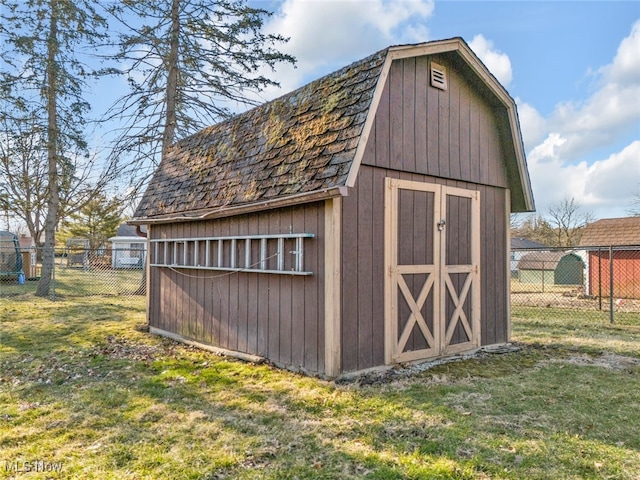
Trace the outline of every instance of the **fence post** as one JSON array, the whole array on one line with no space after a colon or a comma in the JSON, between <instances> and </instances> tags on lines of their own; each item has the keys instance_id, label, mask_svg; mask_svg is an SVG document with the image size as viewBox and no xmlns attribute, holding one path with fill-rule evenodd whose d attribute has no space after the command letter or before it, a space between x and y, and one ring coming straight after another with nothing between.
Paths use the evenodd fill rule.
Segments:
<instances>
[{"instance_id":1,"label":"fence post","mask_svg":"<svg viewBox=\"0 0 640 480\"><path fill-rule=\"evenodd\" d=\"M613 246L609 246L609 270L610 278L609 282L610 296L610 323L613 324L614 322L614 273L613 250Z\"/></svg>"},{"instance_id":2,"label":"fence post","mask_svg":"<svg viewBox=\"0 0 640 480\"><path fill-rule=\"evenodd\" d=\"M602 257L602 249L599 245L598 250L598 290L599 306L599 310L602 311L602 261L601 263Z\"/></svg>"},{"instance_id":3,"label":"fence post","mask_svg":"<svg viewBox=\"0 0 640 480\"><path fill-rule=\"evenodd\" d=\"M53 247L53 264L51 282L51 301L56 301L55 287L56 283L55 275L56 269L56 264L55 247Z\"/></svg>"}]
</instances>

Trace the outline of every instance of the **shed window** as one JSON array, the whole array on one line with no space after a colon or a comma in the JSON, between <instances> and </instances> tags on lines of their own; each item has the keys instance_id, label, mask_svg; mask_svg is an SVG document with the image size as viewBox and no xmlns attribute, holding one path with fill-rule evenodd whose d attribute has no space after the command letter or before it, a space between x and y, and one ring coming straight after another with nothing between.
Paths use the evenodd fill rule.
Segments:
<instances>
[{"instance_id":1,"label":"shed window","mask_svg":"<svg viewBox=\"0 0 640 480\"><path fill-rule=\"evenodd\" d=\"M312 275L313 273L304 269L304 240L315 236L311 233L233 236L165 239L151 239L151 267L164 267L169 268L269 273L296 275Z\"/></svg>"}]
</instances>

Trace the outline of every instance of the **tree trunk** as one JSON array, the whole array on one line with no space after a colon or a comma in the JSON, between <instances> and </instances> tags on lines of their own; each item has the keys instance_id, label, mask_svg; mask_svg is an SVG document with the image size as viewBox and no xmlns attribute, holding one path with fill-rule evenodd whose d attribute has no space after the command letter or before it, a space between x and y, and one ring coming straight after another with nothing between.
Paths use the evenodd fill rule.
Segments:
<instances>
[{"instance_id":1,"label":"tree trunk","mask_svg":"<svg viewBox=\"0 0 640 480\"><path fill-rule=\"evenodd\" d=\"M56 58L59 46L57 36L57 17L58 9L57 0L51 0L50 4L51 8L50 29L47 44L47 77L46 94L48 125L47 130L47 153L49 194L47 215L45 221L45 238L43 255L42 274L35 295L42 297L49 297L55 260L55 235L59 206L58 169L58 151L57 144L58 137L57 114L57 71Z\"/></svg>"},{"instance_id":2,"label":"tree trunk","mask_svg":"<svg viewBox=\"0 0 640 480\"><path fill-rule=\"evenodd\" d=\"M161 158L162 160L175 139L175 132L177 123L176 110L176 102L178 83L179 37L180 29L179 6L179 0L172 0L171 17L171 33L169 54L167 59L168 67L168 72L166 90L166 112L165 125L163 131ZM133 294L144 295L147 293L147 269L144 267L141 283ZM147 262L150 258L147 254Z\"/></svg>"},{"instance_id":3,"label":"tree trunk","mask_svg":"<svg viewBox=\"0 0 640 480\"><path fill-rule=\"evenodd\" d=\"M176 114L176 101L178 82L178 64L180 23L179 12L179 0L172 0L171 19L171 27L170 48L167 60L168 72L166 91L166 116L162 144L162 157L164 157L168 149L174 141L177 121Z\"/></svg>"}]
</instances>

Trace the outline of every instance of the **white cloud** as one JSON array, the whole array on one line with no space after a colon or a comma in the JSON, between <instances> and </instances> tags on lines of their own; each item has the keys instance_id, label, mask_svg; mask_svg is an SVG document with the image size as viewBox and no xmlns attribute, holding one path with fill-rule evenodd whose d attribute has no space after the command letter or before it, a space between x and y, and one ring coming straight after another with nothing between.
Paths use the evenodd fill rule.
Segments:
<instances>
[{"instance_id":1,"label":"white cloud","mask_svg":"<svg viewBox=\"0 0 640 480\"><path fill-rule=\"evenodd\" d=\"M585 184L585 196L587 202L596 204L600 203L611 204L617 201L626 207L626 200L632 197L639 187L640 177L640 140L636 140L621 151L611 155L605 160L596 162L589 166L588 172Z\"/></svg>"},{"instance_id":2,"label":"white cloud","mask_svg":"<svg viewBox=\"0 0 640 480\"><path fill-rule=\"evenodd\" d=\"M640 140L634 141L618 152L611 154L607 158L589 164L584 161L574 164L563 163L557 156L555 152L565 141L556 134L551 134L546 140L532 151L529 157L529 169L534 187L538 212L545 213L550 205L566 198L573 198L587 210L598 212L597 217L616 216L623 215L631 199L637 191L640 178Z\"/></svg>"},{"instance_id":3,"label":"white cloud","mask_svg":"<svg viewBox=\"0 0 640 480\"><path fill-rule=\"evenodd\" d=\"M418 43L428 41L428 30L423 23L433 14L434 6L433 0L407 0L399 2L390 2L385 0L285 0L265 28L266 33L277 33L290 38L289 42L279 49L298 58L297 67L278 67L277 78L283 88L264 91L262 97L271 98L292 90L306 82L393 44L408 43Z\"/></svg>"},{"instance_id":4,"label":"white cloud","mask_svg":"<svg viewBox=\"0 0 640 480\"><path fill-rule=\"evenodd\" d=\"M635 23L629 36L623 39L612 63L599 69L600 78L598 83L599 87L591 96L582 102L570 101L558 104L547 122L547 131L559 132L566 141L557 153L566 161L573 161L593 149L613 143L623 135L628 135L635 127L635 132L640 132L638 125L640 118L640 54L640 20ZM530 125L538 130L539 125Z\"/></svg>"},{"instance_id":5,"label":"white cloud","mask_svg":"<svg viewBox=\"0 0 640 480\"><path fill-rule=\"evenodd\" d=\"M623 215L640 182L640 54L640 20L633 25L630 35L623 39L612 62L598 69L596 87L591 96L582 101L569 101L558 104L551 115L545 119L531 106L519 101L520 120L526 147L529 151L528 160L538 209L543 213L549 204L565 198L573 197L582 204L596 210L599 217L610 215ZM590 163L582 159L593 151L614 148L623 140L631 138L631 144L603 159Z\"/></svg>"},{"instance_id":6,"label":"white cloud","mask_svg":"<svg viewBox=\"0 0 640 480\"><path fill-rule=\"evenodd\" d=\"M532 163L542 163L558 159L557 152L558 148L562 146L566 141L566 139L561 137L561 135L557 133L551 133L543 142L535 147L529 154L529 161Z\"/></svg>"},{"instance_id":7,"label":"white cloud","mask_svg":"<svg viewBox=\"0 0 640 480\"><path fill-rule=\"evenodd\" d=\"M640 81L640 19L633 24L631 34L622 41L617 51L616 57L612 63L600 69L600 72L607 81L614 83L620 86L629 85L637 85Z\"/></svg>"},{"instance_id":8,"label":"white cloud","mask_svg":"<svg viewBox=\"0 0 640 480\"><path fill-rule=\"evenodd\" d=\"M511 82L513 73L510 60L507 54L501 52L495 49L493 43L485 38L482 34L477 34L469 44L471 48L487 67L492 74L498 79L503 86L507 86Z\"/></svg>"},{"instance_id":9,"label":"white cloud","mask_svg":"<svg viewBox=\"0 0 640 480\"><path fill-rule=\"evenodd\" d=\"M534 107L524 102L519 98L515 99L518 109L518 115L522 131L524 146L526 151L530 150L538 144L544 137L546 133L546 121Z\"/></svg>"}]
</instances>

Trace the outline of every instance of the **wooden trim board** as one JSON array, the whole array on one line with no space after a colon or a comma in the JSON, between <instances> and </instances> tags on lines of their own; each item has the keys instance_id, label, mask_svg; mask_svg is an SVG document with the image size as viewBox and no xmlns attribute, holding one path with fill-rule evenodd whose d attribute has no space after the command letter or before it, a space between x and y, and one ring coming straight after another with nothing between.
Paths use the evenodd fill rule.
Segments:
<instances>
[{"instance_id":1,"label":"wooden trim board","mask_svg":"<svg viewBox=\"0 0 640 480\"><path fill-rule=\"evenodd\" d=\"M342 199L338 197L325 201L324 219L325 223L325 259L324 272L325 276L324 289L324 305L325 357L325 376L335 378L340 374L341 366L341 272L341 219Z\"/></svg>"}]
</instances>

